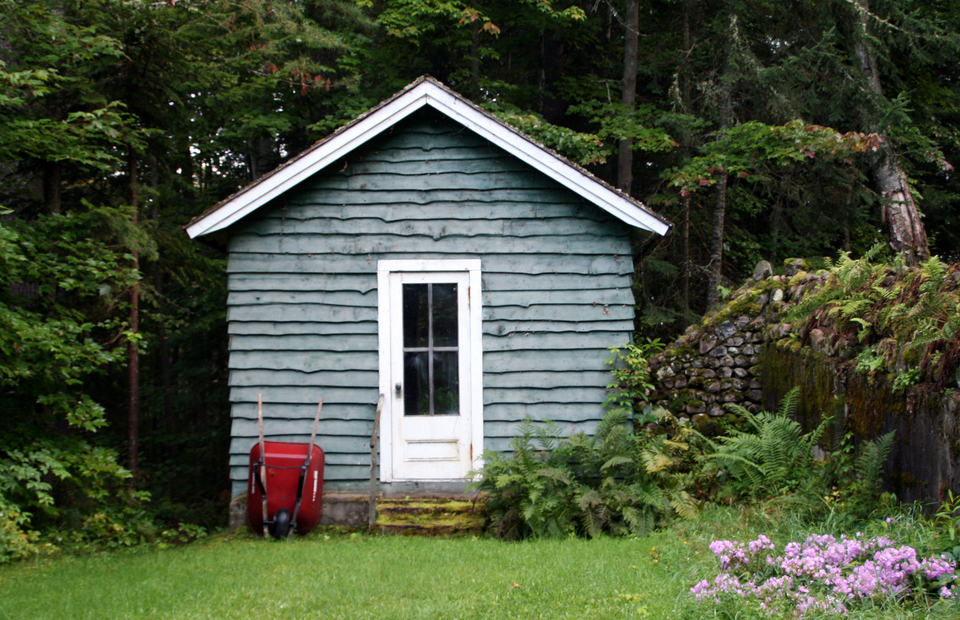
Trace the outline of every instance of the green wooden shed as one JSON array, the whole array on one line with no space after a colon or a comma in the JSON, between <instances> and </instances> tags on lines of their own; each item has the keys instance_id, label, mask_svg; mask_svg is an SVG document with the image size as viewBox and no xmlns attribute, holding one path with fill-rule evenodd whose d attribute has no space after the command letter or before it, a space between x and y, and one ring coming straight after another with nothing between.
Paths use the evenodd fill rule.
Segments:
<instances>
[{"instance_id":1,"label":"green wooden shed","mask_svg":"<svg viewBox=\"0 0 960 620\"><path fill-rule=\"evenodd\" d=\"M317 443L326 451L326 491L355 492L369 488L370 440L378 394L386 395L380 430L379 478L383 493L460 491L485 450L506 451L518 424L526 417L557 421L567 430L592 432L603 413L610 348L628 343L633 329L631 226L663 236L670 225L641 204L526 137L431 78L426 76L269 174L208 210L186 226L189 236L218 239L228 250L228 311L232 421L231 476L235 495L245 490L247 456L257 437L257 397L263 395L266 435L273 440L307 441L319 397L325 398Z\"/></svg>"}]
</instances>

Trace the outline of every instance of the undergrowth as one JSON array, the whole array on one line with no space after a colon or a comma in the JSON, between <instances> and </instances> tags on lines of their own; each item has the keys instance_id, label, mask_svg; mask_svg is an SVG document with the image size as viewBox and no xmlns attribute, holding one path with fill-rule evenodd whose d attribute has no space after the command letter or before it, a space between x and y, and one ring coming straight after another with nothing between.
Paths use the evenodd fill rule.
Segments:
<instances>
[{"instance_id":1,"label":"undergrowth","mask_svg":"<svg viewBox=\"0 0 960 620\"><path fill-rule=\"evenodd\" d=\"M929 383L939 390L957 387L957 371L960 366L960 272L957 265L945 264L936 255L915 268L908 268L899 257L890 262L877 261L883 245L878 245L859 259L852 259L848 253L841 253L836 261L827 261L827 268L818 273L820 281L816 289L808 292L784 317L784 321L795 324L793 333L803 340L814 328L826 326L836 330L835 342L857 342L856 370L868 374L882 372L890 374L893 387L900 392L917 383Z\"/></svg>"}]
</instances>

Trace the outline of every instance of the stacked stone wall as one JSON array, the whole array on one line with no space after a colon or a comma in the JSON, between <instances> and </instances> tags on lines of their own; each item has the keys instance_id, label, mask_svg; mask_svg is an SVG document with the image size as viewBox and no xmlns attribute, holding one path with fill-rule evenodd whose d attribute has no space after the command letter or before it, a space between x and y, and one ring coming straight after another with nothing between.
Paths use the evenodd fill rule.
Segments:
<instances>
[{"instance_id":1,"label":"stacked stone wall","mask_svg":"<svg viewBox=\"0 0 960 620\"><path fill-rule=\"evenodd\" d=\"M651 404L667 408L679 416L690 418L699 423L712 418L720 418L729 412L727 405L739 405L754 413L762 408L764 400L762 380L761 358L769 325L777 322L785 307L786 292L790 289L790 279L797 274L799 267L792 268L785 276L773 276L769 264L761 263L755 272L753 280L741 289L722 307L707 315L700 324L689 327L683 335L649 361L656 388L650 397Z\"/></svg>"},{"instance_id":2,"label":"stacked stone wall","mask_svg":"<svg viewBox=\"0 0 960 620\"><path fill-rule=\"evenodd\" d=\"M870 440L895 430L895 444L885 467L886 485L900 500L936 503L949 490L960 490L960 370L945 387L923 383L899 390L892 387L894 374L858 372L857 357L863 347L856 338L839 330L823 312L794 326L784 320L786 313L823 284L826 273L808 273L800 260L787 264L786 275L772 275L768 263L759 264L753 278L724 305L714 310L649 361L655 387L649 398L650 404L661 406L700 425L737 413L730 405L739 405L750 411L775 410L783 396L795 386L801 387L797 419L810 431L828 416L836 422L822 441L825 451L838 449L845 434L851 432L855 442ZM960 283L960 269L948 274Z\"/></svg>"}]
</instances>

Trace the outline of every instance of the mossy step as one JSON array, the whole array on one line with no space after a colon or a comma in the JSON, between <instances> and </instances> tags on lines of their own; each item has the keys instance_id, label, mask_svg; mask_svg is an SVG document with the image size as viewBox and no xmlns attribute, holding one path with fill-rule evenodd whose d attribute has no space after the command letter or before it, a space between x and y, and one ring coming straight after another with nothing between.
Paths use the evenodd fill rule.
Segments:
<instances>
[{"instance_id":1,"label":"mossy step","mask_svg":"<svg viewBox=\"0 0 960 620\"><path fill-rule=\"evenodd\" d=\"M479 533L483 528L484 523L480 503L470 501L435 499L409 499L405 500L383 500L377 503L378 518L376 524L380 532L387 533L422 535L449 535L467 533Z\"/></svg>"}]
</instances>

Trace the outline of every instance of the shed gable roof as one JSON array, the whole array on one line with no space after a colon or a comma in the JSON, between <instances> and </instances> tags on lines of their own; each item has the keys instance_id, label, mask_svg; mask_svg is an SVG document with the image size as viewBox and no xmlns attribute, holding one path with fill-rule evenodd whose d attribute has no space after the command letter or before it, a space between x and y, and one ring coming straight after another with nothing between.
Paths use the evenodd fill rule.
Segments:
<instances>
[{"instance_id":1,"label":"shed gable roof","mask_svg":"<svg viewBox=\"0 0 960 620\"><path fill-rule=\"evenodd\" d=\"M430 77L421 77L399 93L348 124L281 166L216 205L190 222L185 228L189 236L193 238L223 230L374 138L423 107L428 106L450 118L629 225L663 235L669 230L670 224L636 200L598 179L586 171L532 140Z\"/></svg>"}]
</instances>

